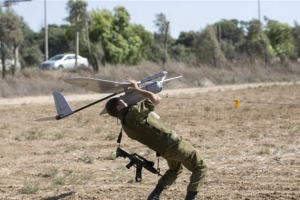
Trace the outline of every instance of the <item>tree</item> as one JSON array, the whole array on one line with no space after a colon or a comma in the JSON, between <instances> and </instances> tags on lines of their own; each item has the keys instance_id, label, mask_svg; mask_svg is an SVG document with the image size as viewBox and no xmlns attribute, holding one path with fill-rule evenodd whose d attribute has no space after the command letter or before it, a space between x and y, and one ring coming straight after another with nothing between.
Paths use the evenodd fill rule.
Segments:
<instances>
[{"instance_id":1,"label":"tree","mask_svg":"<svg viewBox=\"0 0 300 200\"><path fill-rule=\"evenodd\" d=\"M113 16L111 12L108 10L105 9L101 10L92 10L92 11L90 15L91 19L91 23L89 27L89 36L91 44L91 50L96 50L98 51L93 51L92 57L92 61L95 65L93 67L95 66L94 70L98 72L99 70L99 64L100 60L104 65L107 61L109 61L105 56L107 51L106 48L108 41L110 41L112 36L112 32Z\"/></svg>"},{"instance_id":2,"label":"tree","mask_svg":"<svg viewBox=\"0 0 300 200\"><path fill-rule=\"evenodd\" d=\"M80 32L83 36L81 40L86 42L85 38L88 36L87 33L87 24L89 21L89 15L86 8L87 8L87 2L79 0L73 1L75 0L69 0L67 4L67 8L66 8L69 13L69 16L65 19L70 22L72 31L68 31L71 32L75 32L75 37L74 37L76 42L75 63L76 68L77 66L77 56L79 53L79 38ZM87 46L87 44L84 45Z\"/></svg>"},{"instance_id":3,"label":"tree","mask_svg":"<svg viewBox=\"0 0 300 200\"><path fill-rule=\"evenodd\" d=\"M166 16L162 13L158 14L156 14L156 19L154 22L154 23L158 30L159 31L154 33L154 43L158 44L162 49L163 47L162 62L164 67L166 68L166 64L168 56L168 41L170 29L170 23L166 18Z\"/></svg>"},{"instance_id":4,"label":"tree","mask_svg":"<svg viewBox=\"0 0 300 200\"><path fill-rule=\"evenodd\" d=\"M238 48L240 44L244 42L244 31L237 20L233 19L231 20L227 20L223 19L213 25L215 30L216 30L216 36L223 52L227 60L232 60L237 58L238 53L237 48Z\"/></svg>"},{"instance_id":5,"label":"tree","mask_svg":"<svg viewBox=\"0 0 300 200\"><path fill-rule=\"evenodd\" d=\"M123 37L127 41L128 47L128 51L126 56L125 59L128 64L136 64L141 60L144 58L147 58L147 54L149 46L152 44L152 40L151 35L148 31L146 31L144 27L140 25L135 25L135 24L128 27L127 27Z\"/></svg>"},{"instance_id":6,"label":"tree","mask_svg":"<svg viewBox=\"0 0 300 200\"><path fill-rule=\"evenodd\" d=\"M238 43L242 40L244 36L244 32L243 28L239 25L239 21L235 19L230 20L226 20L224 19L216 23L214 23L214 27L217 31L217 38L218 38L232 42L234 44Z\"/></svg>"},{"instance_id":7,"label":"tree","mask_svg":"<svg viewBox=\"0 0 300 200\"><path fill-rule=\"evenodd\" d=\"M177 61L182 62L186 62L190 63L194 61L195 54L193 48L193 44L194 44L197 33L198 32L192 31L188 31L190 32L180 32L180 34L177 40L175 40L173 44L170 45L170 53L171 57Z\"/></svg>"},{"instance_id":8,"label":"tree","mask_svg":"<svg viewBox=\"0 0 300 200\"><path fill-rule=\"evenodd\" d=\"M215 30L212 26L207 26L202 32L197 35L195 39L194 46L195 51L198 61L202 63L208 64L214 67L219 67L226 62L226 58L224 56L217 39L216 37Z\"/></svg>"},{"instance_id":9,"label":"tree","mask_svg":"<svg viewBox=\"0 0 300 200\"><path fill-rule=\"evenodd\" d=\"M274 55L274 51L267 36L263 31L262 29L262 25L260 21L253 19L255 20L253 20L249 22L241 22L246 31L245 32L246 36L245 37L245 43L240 46L241 50L245 51L248 56L250 57L250 61L253 62L255 58L263 59L265 63L267 66L270 60Z\"/></svg>"},{"instance_id":10,"label":"tree","mask_svg":"<svg viewBox=\"0 0 300 200\"><path fill-rule=\"evenodd\" d=\"M300 26L297 22L293 23L295 24L291 31L291 32L293 39L295 47L295 57L296 55L298 59L300 56Z\"/></svg>"},{"instance_id":11,"label":"tree","mask_svg":"<svg viewBox=\"0 0 300 200\"><path fill-rule=\"evenodd\" d=\"M286 57L291 57L295 56L294 48L295 50L294 42L292 34L292 30L290 26L286 23L281 23L277 21L272 20L268 20L268 21L265 32L270 41L271 44L274 50L276 56L278 56L282 60Z\"/></svg>"},{"instance_id":12,"label":"tree","mask_svg":"<svg viewBox=\"0 0 300 200\"><path fill-rule=\"evenodd\" d=\"M61 25L59 26L54 24L50 24L49 26L48 24L48 32L49 38L48 36L49 46L48 44L49 52L49 56L51 57L57 54L66 53L70 51L71 51L72 47L66 33L70 26L66 25ZM43 28L40 33L41 39L44 34L45 29ZM44 43L41 43L41 50L44 50Z\"/></svg>"},{"instance_id":13,"label":"tree","mask_svg":"<svg viewBox=\"0 0 300 200\"><path fill-rule=\"evenodd\" d=\"M125 31L128 26L129 28L130 24L130 15L127 10L124 7L118 6L114 8L114 12L113 25L112 23L114 31L121 33Z\"/></svg>"},{"instance_id":14,"label":"tree","mask_svg":"<svg viewBox=\"0 0 300 200\"><path fill-rule=\"evenodd\" d=\"M182 62L187 61L189 60L184 59L188 57L187 53L187 49L184 45L178 44L176 45L172 45L170 49L171 54L172 58L173 58L178 62Z\"/></svg>"},{"instance_id":15,"label":"tree","mask_svg":"<svg viewBox=\"0 0 300 200\"><path fill-rule=\"evenodd\" d=\"M1 55L2 71L2 77L5 78L6 74L6 67L5 63L6 57L5 38L6 34L5 28L6 24L6 19L5 15L0 6L0 45Z\"/></svg>"},{"instance_id":16,"label":"tree","mask_svg":"<svg viewBox=\"0 0 300 200\"><path fill-rule=\"evenodd\" d=\"M23 22L22 29L22 30L24 37L24 41L20 48L20 62L22 63L22 67L26 67L35 66L39 65L42 62L43 58L43 54L41 50L40 49L40 45L44 43L44 39L43 34L39 33L34 33L28 26L28 25Z\"/></svg>"},{"instance_id":17,"label":"tree","mask_svg":"<svg viewBox=\"0 0 300 200\"><path fill-rule=\"evenodd\" d=\"M193 46L193 44L195 40L195 38L197 34L198 33L194 31L190 31L188 32L180 32L180 34L178 38L175 42L175 44L178 44L183 45L188 48L192 48Z\"/></svg>"},{"instance_id":18,"label":"tree","mask_svg":"<svg viewBox=\"0 0 300 200\"><path fill-rule=\"evenodd\" d=\"M14 75L16 67L17 66L15 66L18 60L18 52L19 48L23 41L24 40L22 32L22 19L13 11L9 9L4 12L0 11L0 38L1 60L3 68L2 71L2 77L5 78L6 74L6 69L5 60L10 57L11 54L14 54L14 64L12 67L12 74Z\"/></svg>"},{"instance_id":19,"label":"tree","mask_svg":"<svg viewBox=\"0 0 300 200\"><path fill-rule=\"evenodd\" d=\"M114 12L105 9L101 10L93 10L91 13L91 23L89 29L89 37L92 43L100 45L103 50L103 54L99 55L103 63L107 62L117 64L122 63L134 65L147 56L147 50L152 43L151 34L145 30L143 26L140 25L130 24L130 16L124 7L119 6L114 8Z\"/></svg>"}]
</instances>

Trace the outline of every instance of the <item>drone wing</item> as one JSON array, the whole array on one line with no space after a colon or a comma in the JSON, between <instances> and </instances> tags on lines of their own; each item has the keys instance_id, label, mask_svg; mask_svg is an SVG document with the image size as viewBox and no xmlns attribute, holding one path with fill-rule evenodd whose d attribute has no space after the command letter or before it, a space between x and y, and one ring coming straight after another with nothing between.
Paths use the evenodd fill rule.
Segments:
<instances>
[{"instance_id":1,"label":"drone wing","mask_svg":"<svg viewBox=\"0 0 300 200\"><path fill-rule=\"evenodd\" d=\"M91 106L108 99L114 96L124 92L125 94L119 98L123 99L129 106L146 98L135 91L130 91L126 90L132 85L127 82L115 82L106 80L84 77L76 77L64 80L65 82L70 84L84 89L88 91L91 91L99 93L113 93L105 97L75 110L73 110L63 95L59 92L53 92L53 95L56 107L57 115L53 116L43 117L36 120L37 121L59 120L78 112ZM176 77L169 79L165 79L167 72L163 71L156 74L143 78L139 81L137 81L138 86L145 90L150 91L154 93L159 93L162 89L164 81L165 83L178 78L180 78L183 76ZM103 109L101 114L105 114L107 110ZM160 78L162 79L159 81L155 81L153 80Z\"/></svg>"},{"instance_id":2,"label":"drone wing","mask_svg":"<svg viewBox=\"0 0 300 200\"><path fill-rule=\"evenodd\" d=\"M116 82L105 80L92 78L82 77L73 77L75 78L71 78L64 80L65 82L70 84L84 89L88 91L92 91L98 93L120 93L126 91L126 90L131 84L127 82Z\"/></svg>"},{"instance_id":3,"label":"drone wing","mask_svg":"<svg viewBox=\"0 0 300 200\"><path fill-rule=\"evenodd\" d=\"M124 92L128 89L127 88L131 86L131 84L127 82L117 82L99 79L83 77L73 77L75 78L71 78L64 80L65 82L70 84L84 89L88 91L92 91L98 93L120 93ZM163 80L166 77L167 73L166 71L163 71L156 74L144 78L137 82L138 85L142 86L142 84L149 83L153 83L148 81L154 81L152 80L162 77Z\"/></svg>"}]
</instances>

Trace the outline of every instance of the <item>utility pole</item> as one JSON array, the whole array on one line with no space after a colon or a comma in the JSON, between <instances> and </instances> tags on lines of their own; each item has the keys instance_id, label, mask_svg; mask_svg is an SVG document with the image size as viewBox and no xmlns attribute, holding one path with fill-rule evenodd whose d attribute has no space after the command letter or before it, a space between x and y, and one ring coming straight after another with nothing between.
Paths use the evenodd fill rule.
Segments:
<instances>
[{"instance_id":1,"label":"utility pole","mask_svg":"<svg viewBox=\"0 0 300 200\"><path fill-rule=\"evenodd\" d=\"M45 25L44 23L45 29L45 60L48 60L49 56L48 49L48 32L47 17L47 7L46 0L44 0L44 17L45 23L44 21Z\"/></svg>"},{"instance_id":2,"label":"utility pole","mask_svg":"<svg viewBox=\"0 0 300 200\"><path fill-rule=\"evenodd\" d=\"M75 60L75 67L79 66L78 65L78 61L79 47L79 33L78 28L79 14L80 13L76 12L77 13L76 20L76 45ZM75 1L78 2L78 0Z\"/></svg>"},{"instance_id":3,"label":"utility pole","mask_svg":"<svg viewBox=\"0 0 300 200\"><path fill-rule=\"evenodd\" d=\"M78 24L78 20L79 16L77 14L76 21L76 46L75 61L75 67L79 66L78 65L78 61L79 47L79 37Z\"/></svg>"},{"instance_id":4,"label":"utility pole","mask_svg":"<svg viewBox=\"0 0 300 200\"><path fill-rule=\"evenodd\" d=\"M168 39L169 27L169 23L171 22L167 21L166 24L164 36L164 54L163 63L164 69L166 69L167 57L168 52L167 45Z\"/></svg>"},{"instance_id":5,"label":"utility pole","mask_svg":"<svg viewBox=\"0 0 300 200\"><path fill-rule=\"evenodd\" d=\"M260 0L258 0L258 19L260 23Z\"/></svg>"}]
</instances>

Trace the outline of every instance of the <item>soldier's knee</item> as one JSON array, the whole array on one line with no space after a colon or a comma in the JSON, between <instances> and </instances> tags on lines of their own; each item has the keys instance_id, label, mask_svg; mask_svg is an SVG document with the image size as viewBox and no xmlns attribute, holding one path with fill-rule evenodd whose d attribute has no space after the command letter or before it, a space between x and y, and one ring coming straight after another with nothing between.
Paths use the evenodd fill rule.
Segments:
<instances>
[{"instance_id":1,"label":"soldier's knee","mask_svg":"<svg viewBox=\"0 0 300 200\"><path fill-rule=\"evenodd\" d=\"M206 176L208 170L208 166L206 162L203 160L201 162L201 166L200 167L203 175Z\"/></svg>"},{"instance_id":2,"label":"soldier's knee","mask_svg":"<svg viewBox=\"0 0 300 200\"><path fill-rule=\"evenodd\" d=\"M194 152L191 157L192 161L194 164L196 163L197 168L207 168L207 164L206 163L202 157L198 152L194 151Z\"/></svg>"},{"instance_id":3,"label":"soldier's knee","mask_svg":"<svg viewBox=\"0 0 300 200\"><path fill-rule=\"evenodd\" d=\"M173 170L169 169L169 171L168 169L169 173L173 174L173 176L177 176L176 177L180 175L183 171L183 168L182 167L176 170Z\"/></svg>"}]
</instances>

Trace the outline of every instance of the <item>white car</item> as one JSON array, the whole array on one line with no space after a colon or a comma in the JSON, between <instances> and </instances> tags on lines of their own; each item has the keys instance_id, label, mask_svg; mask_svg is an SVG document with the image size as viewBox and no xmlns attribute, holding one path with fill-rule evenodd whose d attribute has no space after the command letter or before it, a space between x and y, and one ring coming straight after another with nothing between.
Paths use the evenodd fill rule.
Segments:
<instances>
[{"instance_id":1,"label":"white car","mask_svg":"<svg viewBox=\"0 0 300 200\"><path fill-rule=\"evenodd\" d=\"M54 56L48 60L45 61L40 64L40 69L58 69L71 68L75 67L75 54L59 54ZM88 59L78 55L77 58L77 66L82 67L87 67L89 66Z\"/></svg>"}]
</instances>

